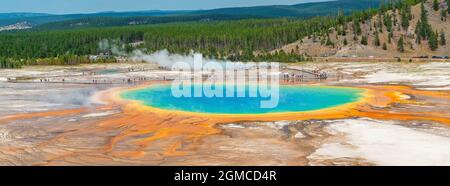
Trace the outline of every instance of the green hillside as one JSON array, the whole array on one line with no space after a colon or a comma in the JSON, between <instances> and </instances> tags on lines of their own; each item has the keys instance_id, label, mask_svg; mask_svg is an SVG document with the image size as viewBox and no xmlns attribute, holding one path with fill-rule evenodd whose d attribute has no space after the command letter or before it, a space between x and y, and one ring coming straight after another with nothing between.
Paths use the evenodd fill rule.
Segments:
<instances>
[{"instance_id":1,"label":"green hillside","mask_svg":"<svg viewBox=\"0 0 450 186\"><path fill-rule=\"evenodd\" d=\"M334 15L340 10L347 14L356 11L378 7L380 4L381 0L339 0L337 1L307 3L292 5L259 6L253 7L247 7L225 8L209 10L189 11L151 11L129 12L109 12L89 14L53 15L32 16L11 18L0 18L0 26L8 25L20 22L27 22L36 25L41 29L62 29L94 27L116 26L120 26L140 24L149 24L173 22L198 21L201 20L229 20L255 18L278 18L282 17L301 18L308 18L316 16L330 15Z\"/></svg>"}]
</instances>

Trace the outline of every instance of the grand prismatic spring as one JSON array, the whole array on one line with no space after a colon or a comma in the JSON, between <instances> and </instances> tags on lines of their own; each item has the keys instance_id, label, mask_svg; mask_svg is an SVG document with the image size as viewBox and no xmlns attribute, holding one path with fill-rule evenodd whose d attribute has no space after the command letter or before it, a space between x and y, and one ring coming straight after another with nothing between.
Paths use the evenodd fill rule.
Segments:
<instances>
[{"instance_id":1,"label":"grand prismatic spring","mask_svg":"<svg viewBox=\"0 0 450 186\"><path fill-rule=\"evenodd\" d=\"M177 98L172 95L170 85L156 85L151 87L126 92L122 94L122 98L140 101L145 105L162 109L215 114L257 114L272 113L295 112L318 110L332 107L356 101L360 98L363 90L354 88L324 87L318 86L305 86L285 85L280 87L279 92L279 102L275 108L260 108L261 101L267 99L260 96L252 97L248 97L250 89L249 86L238 85L234 88L234 92L233 96L227 97L215 97L209 98L204 96L198 97L183 97ZM193 90L196 86L201 89L201 85L193 85L189 88ZM242 91L242 97L237 97L238 90ZM221 89L226 91L226 86L222 85Z\"/></svg>"}]
</instances>

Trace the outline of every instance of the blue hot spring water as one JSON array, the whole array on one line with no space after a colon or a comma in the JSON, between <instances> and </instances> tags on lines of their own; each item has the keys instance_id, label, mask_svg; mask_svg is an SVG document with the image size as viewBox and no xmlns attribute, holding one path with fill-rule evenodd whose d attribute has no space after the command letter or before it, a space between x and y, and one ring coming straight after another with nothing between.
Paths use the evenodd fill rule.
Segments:
<instances>
[{"instance_id":1,"label":"blue hot spring water","mask_svg":"<svg viewBox=\"0 0 450 186\"><path fill-rule=\"evenodd\" d=\"M147 88L129 91L122 93L121 98L140 101L145 105L162 109L192 112L216 114L257 114L310 111L323 109L337 106L357 101L362 95L362 90L354 88L329 87L321 86L309 86L287 85L281 85L279 89L279 104L274 108L260 108L260 102L271 98L255 97L215 97L211 98L205 97L185 97L175 98L172 94L170 85L154 85ZM245 93L249 96L249 89L246 85ZM193 87L202 85L192 85L191 90ZM235 87L235 93L239 90ZM225 85L222 89L226 90Z\"/></svg>"}]
</instances>

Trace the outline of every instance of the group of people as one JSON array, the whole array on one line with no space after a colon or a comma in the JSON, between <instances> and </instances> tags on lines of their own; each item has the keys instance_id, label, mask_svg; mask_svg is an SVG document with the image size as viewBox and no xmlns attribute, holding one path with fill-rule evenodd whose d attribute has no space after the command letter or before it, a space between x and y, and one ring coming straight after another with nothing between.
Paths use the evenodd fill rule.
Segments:
<instances>
[{"instance_id":1,"label":"group of people","mask_svg":"<svg viewBox=\"0 0 450 186\"><path fill-rule=\"evenodd\" d=\"M145 77L136 77L138 78L134 78L122 79L122 82L125 83L125 82L130 84L131 83L137 82L140 81L145 81L148 79Z\"/></svg>"},{"instance_id":2,"label":"group of people","mask_svg":"<svg viewBox=\"0 0 450 186\"><path fill-rule=\"evenodd\" d=\"M318 73L318 77L321 79L327 79L328 77L327 73L323 72L319 74Z\"/></svg>"},{"instance_id":3,"label":"group of people","mask_svg":"<svg viewBox=\"0 0 450 186\"><path fill-rule=\"evenodd\" d=\"M296 74L292 73L293 74L286 73L284 74L283 75L283 79L303 79L304 77L304 76L300 74Z\"/></svg>"},{"instance_id":4,"label":"group of people","mask_svg":"<svg viewBox=\"0 0 450 186\"><path fill-rule=\"evenodd\" d=\"M296 80L301 79L299 80L305 79L305 76L303 74L299 74L291 73L293 74L288 73L284 73L283 75L283 79L287 80L290 79L294 79ZM326 72L322 72L314 71L311 73L314 78L319 79L326 79L328 78L328 74Z\"/></svg>"},{"instance_id":5,"label":"group of people","mask_svg":"<svg viewBox=\"0 0 450 186\"><path fill-rule=\"evenodd\" d=\"M50 82L50 79L46 78L44 79L40 79L41 84L43 82Z\"/></svg>"}]
</instances>

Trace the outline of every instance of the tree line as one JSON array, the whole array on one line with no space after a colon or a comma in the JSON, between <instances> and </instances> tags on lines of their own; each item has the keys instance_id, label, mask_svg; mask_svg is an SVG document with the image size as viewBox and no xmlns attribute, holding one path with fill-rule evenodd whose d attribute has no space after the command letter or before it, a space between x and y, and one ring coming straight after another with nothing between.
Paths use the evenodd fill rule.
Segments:
<instances>
[{"instance_id":1,"label":"tree line","mask_svg":"<svg viewBox=\"0 0 450 186\"><path fill-rule=\"evenodd\" d=\"M98 46L102 40L119 40L127 52L137 48L149 53L158 50L166 49L173 53L187 54L193 51L203 53L205 57L241 61L274 61L285 62L302 61L312 59L306 54L299 54L273 51L285 45L302 39L306 37L321 37L325 45L334 46L329 37L330 33L336 29L341 36L347 34L347 25L352 21L354 36L361 35L360 24L371 19L376 14L382 15L380 20L384 20L384 24L393 32L392 23L399 21L384 13L389 10L396 9L400 10L402 27L407 27L411 18L410 6L421 2L421 0L392 0L378 8L373 8L345 15L341 12L334 16L324 16L307 19L281 18L271 19L254 19L219 21L203 21L168 23L162 24L118 27L73 29L69 30L37 31L30 31L14 33L0 33L0 61L3 60L1 68L8 68L32 64L72 64L89 63L88 56L103 53L113 53ZM88 60L73 60L73 58L83 58ZM430 37L428 30L424 36ZM362 38L363 42L367 43L367 38ZM136 43L143 43L138 46L133 45ZM425 21L420 23L426 25ZM105 60L112 63L112 60Z\"/></svg>"},{"instance_id":2,"label":"tree line","mask_svg":"<svg viewBox=\"0 0 450 186\"><path fill-rule=\"evenodd\" d=\"M61 58L66 55L83 56L110 52L99 48L99 43L103 40L118 40L125 45L125 49L130 51L135 48L130 47L132 43L144 41L144 43L136 47L148 52L166 49L173 53L188 54L193 50L211 58L242 60L285 59L292 59L294 54L280 54L276 55L268 54L270 51L314 33L326 33L331 26L336 25L336 20L325 17L319 17L306 20L290 19L253 19L234 21L174 23L145 26L137 26L67 30L45 31L35 31L16 33L8 33L0 34L0 57L22 61L41 59ZM295 55L296 59L306 59L305 55ZM258 57L257 53L266 54Z\"/></svg>"}]
</instances>

